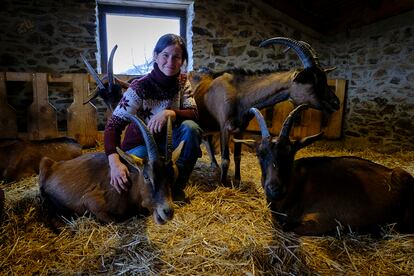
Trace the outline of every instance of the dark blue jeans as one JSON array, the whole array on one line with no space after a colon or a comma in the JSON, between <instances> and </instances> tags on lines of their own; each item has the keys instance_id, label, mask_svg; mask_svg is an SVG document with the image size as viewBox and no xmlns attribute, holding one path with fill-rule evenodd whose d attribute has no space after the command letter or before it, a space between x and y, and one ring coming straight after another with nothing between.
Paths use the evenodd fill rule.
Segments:
<instances>
[{"instance_id":1,"label":"dark blue jeans","mask_svg":"<svg viewBox=\"0 0 414 276\"><path fill-rule=\"evenodd\" d=\"M191 173L198 158L201 157L201 151L200 147L202 134L202 130L197 123L191 120L185 120L177 127L173 128L173 137L172 141L174 150L178 146L181 141L184 141L184 146L181 153L179 158L176 163L179 170L179 175L175 185L178 188L183 189L188 180ZM136 155L137 156L143 158L147 157L147 150L145 145L141 145L127 151L127 153ZM158 148L159 152L164 153L165 151L165 142L158 144Z\"/></svg>"}]
</instances>

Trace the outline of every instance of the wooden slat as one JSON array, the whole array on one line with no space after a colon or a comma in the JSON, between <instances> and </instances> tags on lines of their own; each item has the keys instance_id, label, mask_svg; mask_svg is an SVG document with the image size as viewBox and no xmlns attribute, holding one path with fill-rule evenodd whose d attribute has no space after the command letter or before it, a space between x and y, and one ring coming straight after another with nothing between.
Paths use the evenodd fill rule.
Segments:
<instances>
[{"instance_id":1,"label":"wooden slat","mask_svg":"<svg viewBox=\"0 0 414 276\"><path fill-rule=\"evenodd\" d=\"M47 81L51 83L58 82L58 83L67 82L72 82L73 80L73 74L48 74L48 76Z\"/></svg>"},{"instance_id":2,"label":"wooden slat","mask_svg":"<svg viewBox=\"0 0 414 276\"><path fill-rule=\"evenodd\" d=\"M272 125L270 131L272 135L278 135L280 132L282 126L285 119L293 109L294 108L293 104L289 101L286 101L279 103L274 106Z\"/></svg>"},{"instance_id":3,"label":"wooden slat","mask_svg":"<svg viewBox=\"0 0 414 276\"><path fill-rule=\"evenodd\" d=\"M8 104L7 98L6 85L6 75L4 72L0 72L0 111L1 109L0 116L0 137L8 137L12 138L17 137L18 132L17 127L17 123L16 112L14 108Z\"/></svg>"},{"instance_id":4,"label":"wooden slat","mask_svg":"<svg viewBox=\"0 0 414 276\"><path fill-rule=\"evenodd\" d=\"M74 100L72 104L68 109L68 119L67 123L69 136L77 139L80 144L87 147L95 146L97 138L97 114L95 106L90 103L84 105L83 102L87 96L89 87L87 74L73 74L73 98Z\"/></svg>"},{"instance_id":5,"label":"wooden slat","mask_svg":"<svg viewBox=\"0 0 414 276\"><path fill-rule=\"evenodd\" d=\"M294 126L292 136L297 139L305 137L319 133L321 130L321 123L322 113L319 111L315 109L310 109L303 111L300 118L299 124Z\"/></svg>"},{"instance_id":6,"label":"wooden slat","mask_svg":"<svg viewBox=\"0 0 414 276\"><path fill-rule=\"evenodd\" d=\"M342 137L342 123L343 117L346 86L346 80L342 79L328 79L328 85L335 87L335 93L339 99L340 103L340 107L338 111L334 112L330 117L328 121L327 127L323 129L325 138L336 139Z\"/></svg>"},{"instance_id":7,"label":"wooden slat","mask_svg":"<svg viewBox=\"0 0 414 276\"><path fill-rule=\"evenodd\" d=\"M9 81L22 81L31 82L33 79L35 74L33 73L15 72L6 72L6 80Z\"/></svg>"},{"instance_id":8,"label":"wooden slat","mask_svg":"<svg viewBox=\"0 0 414 276\"><path fill-rule=\"evenodd\" d=\"M40 139L58 137L57 120L57 114L55 109L49 102L48 97L47 73L35 73L33 81L33 103L29 106L28 115L28 130L30 139L36 140Z\"/></svg>"},{"instance_id":9,"label":"wooden slat","mask_svg":"<svg viewBox=\"0 0 414 276\"><path fill-rule=\"evenodd\" d=\"M301 138L319 133L320 131L324 131L324 137L331 139L341 138L343 111L343 107L345 95L346 84L346 80L338 79L332 79L328 81L328 85L333 86L334 90L340 101L340 109L332 114L331 115L328 121L327 128L326 126L323 130L321 126L322 116L322 112L311 108L303 112L301 116L300 123L292 129L291 134L295 139ZM274 106L272 123L268 125L269 130L272 135L278 135L284 120L293 108L293 104L288 101L283 102L279 103ZM252 131L261 131L255 119L254 119L248 124L247 130ZM263 115L265 115L265 109L261 110Z\"/></svg>"}]
</instances>

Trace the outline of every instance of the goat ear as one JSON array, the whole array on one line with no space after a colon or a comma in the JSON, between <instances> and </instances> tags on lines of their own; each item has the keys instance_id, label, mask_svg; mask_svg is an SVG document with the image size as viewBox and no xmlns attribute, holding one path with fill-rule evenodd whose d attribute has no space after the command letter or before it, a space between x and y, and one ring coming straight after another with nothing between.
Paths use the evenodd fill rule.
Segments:
<instances>
[{"instance_id":1,"label":"goat ear","mask_svg":"<svg viewBox=\"0 0 414 276\"><path fill-rule=\"evenodd\" d=\"M132 154L128 154L123 151L118 147L116 149L121 158L122 158L132 166L138 170L139 171L141 171L144 163L144 161L143 159Z\"/></svg>"},{"instance_id":2,"label":"goat ear","mask_svg":"<svg viewBox=\"0 0 414 276\"><path fill-rule=\"evenodd\" d=\"M236 143L241 143L249 147L250 148L254 148L254 146L256 142L255 140L251 139L239 139L233 138L233 142Z\"/></svg>"},{"instance_id":3,"label":"goat ear","mask_svg":"<svg viewBox=\"0 0 414 276\"><path fill-rule=\"evenodd\" d=\"M294 147L295 151L297 151L313 143L318 140L320 140L323 134L323 132L318 133L318 134L306 137L299 140L294 143Z\"/></svg>"},{"instance_id":4,"label":"goat ear","mask_svg":"<svg viewBox=\"0 0 414 276\"><path fill-rule=\"evenodd\" d=\"M174 165L178 159L180 155L184 145L184 141L181 141L177 148L173 151L172 156L172 161Z\"/></svg>"},{"instance_id":5,"label":"goat ear","mask_svg":"<svg viewBox=\"0 0 414 276\"><path fill-rule=\"evenodd\" d=\"M336 70L337 67L332 67L328 68L326 68L325 67L324 72L327 74L335 70Z\"/></svg>"}]
</instances>

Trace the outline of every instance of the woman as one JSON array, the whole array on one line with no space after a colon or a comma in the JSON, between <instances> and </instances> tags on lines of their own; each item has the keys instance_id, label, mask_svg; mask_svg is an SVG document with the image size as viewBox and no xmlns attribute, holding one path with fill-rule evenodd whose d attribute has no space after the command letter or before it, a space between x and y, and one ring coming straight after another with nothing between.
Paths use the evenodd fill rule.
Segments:
<instances>
[{"instance_id":1,"label":"woman","mask_svg":"<svg viewBox=\"0 0 414 276\"><path fill-rule=\"evenodd\" d=\"M146 147L139 129L125 118L126 113L135 114L145 121L149 129L153 133L161 153L165 150L165 136L161 133L165 128L168 116L171 116L173 123L173 148L177 147L180 141L185 140L184 147L179 158L176 163L179 171L179 175L172 189L174 200L183 200L185 196L183 190L197 160L201 155L200 145L201 141L201 129L195 121L199 118L195 100L191 97L191 86L185 74L181 74L181 68L188 58L188 54L184 40L180 36L173 34L166 34L159 38L153 52L154 68L149 74L132 82L120 101L106 125L104 135L104 144L110 167L111 183L118 193L128 190L128 178L129 172L126 165L121 162L115 148L120 144L122 130L128 125L124 138L120 148L129 153L144 158L147 154Z\"/></svg>"}]
</instances>

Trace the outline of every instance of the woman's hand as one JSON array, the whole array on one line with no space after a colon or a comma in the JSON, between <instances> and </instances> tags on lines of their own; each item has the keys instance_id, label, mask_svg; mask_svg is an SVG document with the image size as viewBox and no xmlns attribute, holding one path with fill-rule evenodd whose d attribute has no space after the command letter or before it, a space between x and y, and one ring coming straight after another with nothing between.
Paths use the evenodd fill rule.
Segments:
<instances>
[{"instance_id":1,"label":"woman's hand","mask_svg":"<svg viewBox=\"0 0 414 276\"><path fill-rule=\"evenodd\" d=\"M167 122L168 116L171 116L172 121L174 121L176 116L175 112L171 110L166 110L168 109L161 111L154 115L149 121L147 125L152 134L153 133L159 133Z\"/></svg>"},{"instance_id":2,"label":"woman's hand","mask_svg":"<svg viewBox=\"0 0 414 276\"><path fill-rule=\"evenodd\" d=\"M128 180L129 174L128 168L121 162L118 154L117 153L113 153L108 156L109 163L110 167L110 178L111 176L110 184L114 187L116 191L120 194L124 191L128 191L129 189L129 184Z\"/></svg>"}]
</instances>

